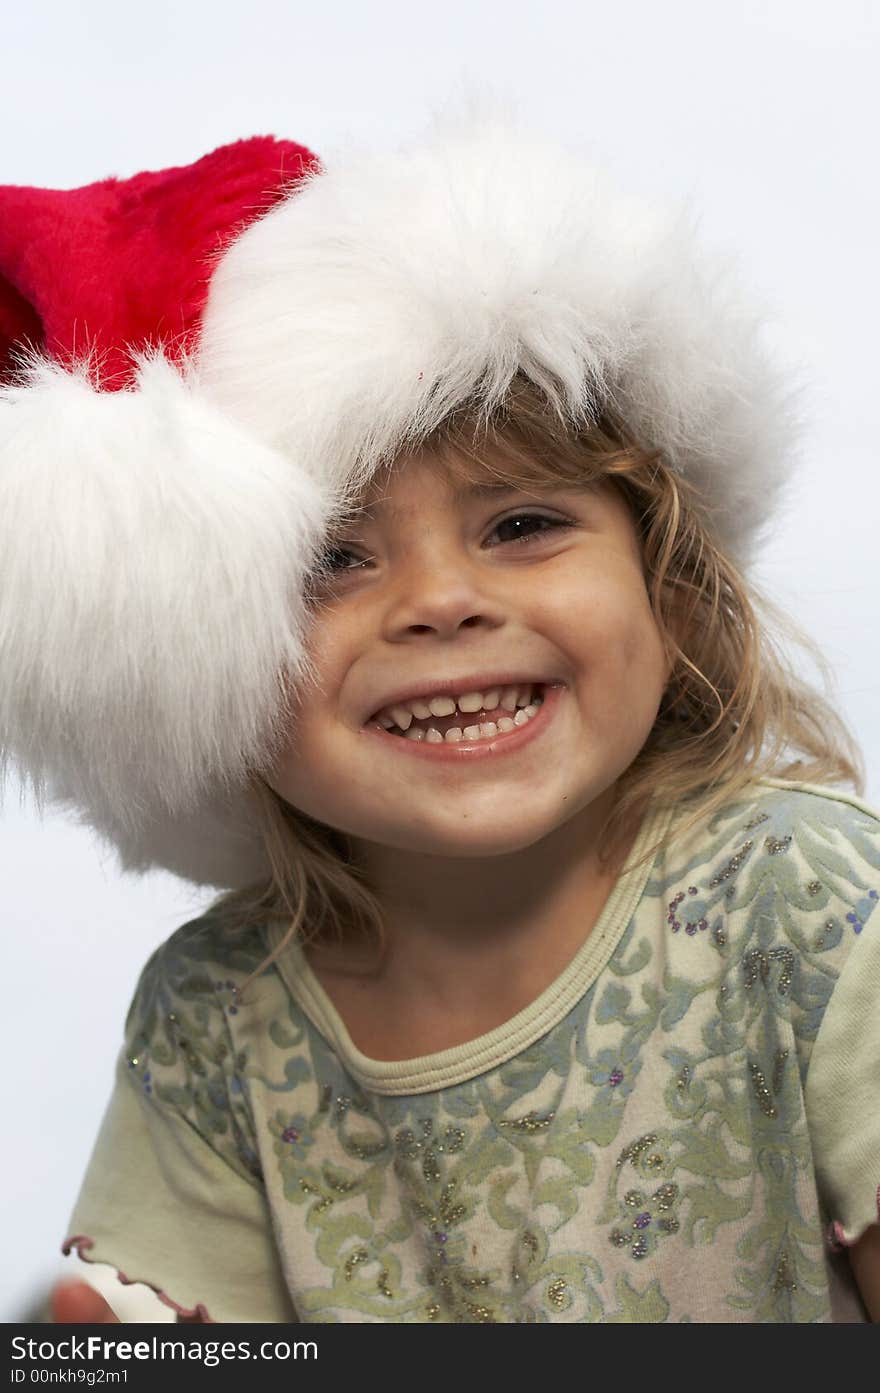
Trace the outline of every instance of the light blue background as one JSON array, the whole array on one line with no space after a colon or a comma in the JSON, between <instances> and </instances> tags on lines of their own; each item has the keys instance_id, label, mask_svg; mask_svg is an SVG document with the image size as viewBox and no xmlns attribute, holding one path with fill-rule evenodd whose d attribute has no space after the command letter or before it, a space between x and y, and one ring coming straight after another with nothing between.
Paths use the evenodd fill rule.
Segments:
<instances>
[{"instance_id":1,"label":"light blue background","mask_svg":"<svg viewBox=\"0 0 880 1393\"><path fill-rule=\"evenodd\" d=\"M4 9L4 82L0 91L1 183L67 187L190 162L223 143L257 133L298 139L320 155L351 135L384 143L415 132L461 76L486 79L518 96L537 126L588 138L620 175L647 190L698 192L705 235L740 251L744 269L777 308L777 351L807 365L814 384L800 491L755 576L820 641L836 674L839 704L866 750L869 801L880 808L880 657L878 653L878 243L877 141L880 8L870 0L706 4L704 0L512 3L292 3L156 0L149 4L35 2ZM0 815L0 861L6 958L0 1014L5 1072L4 1234L0 1319L21 1319L63 1265L57 1251L109 1090L122 1021L139 967L153 947L212 897L168 875L121 880L109 852L57 816L41 824L29 805L19 807L16 787Z\"/></svg>"}]
</instances>

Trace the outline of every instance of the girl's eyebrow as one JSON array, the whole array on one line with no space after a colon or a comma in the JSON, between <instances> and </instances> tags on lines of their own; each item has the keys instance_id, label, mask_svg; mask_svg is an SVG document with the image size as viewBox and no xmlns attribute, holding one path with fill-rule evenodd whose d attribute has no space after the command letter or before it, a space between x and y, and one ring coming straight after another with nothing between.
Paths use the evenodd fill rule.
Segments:
<instances>
[{"instance_id":1,"label":"girl's eyebrow","mask_svg":"<svg viewBox=\"0 0 880 1393\"><path fill-rule=\"evenodd\" d=\"M451 491L454 502L462 502L475 498L497 498L502 496L527 492L524 488L513 486L503 481L496 481L462 484ZM381 498L368 506L361 507L352 516L358 519L367 519L374 520L381 514L393 521L398 510L384 499Z\"/></svg>"}]
</instances>

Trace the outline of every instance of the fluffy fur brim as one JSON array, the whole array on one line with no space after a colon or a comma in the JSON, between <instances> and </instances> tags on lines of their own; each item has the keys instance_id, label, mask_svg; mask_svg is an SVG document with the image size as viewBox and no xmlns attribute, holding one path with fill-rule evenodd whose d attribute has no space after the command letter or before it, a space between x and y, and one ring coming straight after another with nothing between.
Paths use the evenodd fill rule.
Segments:
<instances>
[{"instance_id":1,"label":"fluffy fur brim","mask_svg":"<svg viewBox=\"0 0 880 1393\"><path fill-rule=\"evenodd\" d=\"M308 177L289 198L243 232L216 267L204 317L198 367L204 389L273 447L302 453L320 474L357 493L381 462L422 437L466 399L477 399L487 412L500 402L515 372L522 371L544 389L557 410L575 423L590 422L609 404L699 490L716 533L732 555L746 561L791 472L801 386L768 355L761 340L768 308L742 284L734 261L700 246L689 199L678 205L647 204L616 188L584 150L537 136L505 98L473 92L436 116L427 136L394 153L347 148Z\"/></svg>"},{"instance_id":2,"label":"fluffy fur brim","mask_svg":"<svg viewBox=\"0 0 880 1393\"><path fill-rule=\"evenodd\" d=\"M269 770L289 730L285 692L308 673L302 589L335 507L367 485L380 464L415 444L463 402L478 401L487 414L501 402L516 372L525 372L572 425L588 424L608 405L701 491L707 517L731 555L747 564L792 475L800 388L760 342L766 313L729 259L700 247L691 210L650 207L615 188L583 150L536 136L507 104L472 98L437 117L427 136L395 153L343 150L238 236L214 268L200 343L190 360L175 367L159 352L138 356L138 379L131 391L97 391L91 374L35 359L18 384L0 391L0 777L13 767L41 805L53 800L112 843L126 871L160 865L201 884L235 887L266 871L241 785L249 772Z\"/></svg>"},{"instance_id":3,"label":"fluffy fur brim","mask_svg":"<svg viewBox=\"0 0 880 1393\"><path fill-rule=\"evenodd\" d=\"M11 769L32 788L41 812L46 800L73 794L89 822L116 844L134 868L151 836L171 847L175 836L157 828L168 819L196 816L208 797L218 805L254 770L267 771L285 736L287 684L310 675L304 644L303 580L326 526L327 504L319 485L296 462L259 442L199 396L187 374L158 352L139 356L137 385L130 391L96 392L85 367L72 373L46 361L30 361L25 379L0 391L0 773ZM201 871L185 854L178 859L192 878L214 881L215 864Z\"/></svg>"}]
</instances>

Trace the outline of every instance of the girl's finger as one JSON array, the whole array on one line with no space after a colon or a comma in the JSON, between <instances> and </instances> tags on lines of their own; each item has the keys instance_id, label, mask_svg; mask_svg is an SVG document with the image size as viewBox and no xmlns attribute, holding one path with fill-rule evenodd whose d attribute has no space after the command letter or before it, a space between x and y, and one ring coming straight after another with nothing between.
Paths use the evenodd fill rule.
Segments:
<instances>
[{"instance_id":1,"label":"girl's finger","mask_svg":"<svg viewBox=\"0 0 880 1393\"><path fill-rule=\"evenodd\" d=\"M84 1324L107 1323L121 1323L106 1300L90 1285L78 1279L57 1282L50 1295L50 1310L52 1323L80 1323Z\"/></svg>"}]
</instances>

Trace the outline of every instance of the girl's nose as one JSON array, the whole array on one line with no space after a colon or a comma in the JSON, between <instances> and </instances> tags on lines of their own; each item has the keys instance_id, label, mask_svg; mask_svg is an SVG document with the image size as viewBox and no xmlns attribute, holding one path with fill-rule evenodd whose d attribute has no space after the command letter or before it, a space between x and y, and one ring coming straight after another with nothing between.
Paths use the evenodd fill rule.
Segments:
<instances>
[{"instance_id":1,"label":"girl's nose","mask_svg":"<svg viewBox=\"0 0 880 1393\"><path fill-rule=\"evenodd\" d=\"M416 633L433 632L443 638L452 638L459 629L483 626L493 629L504 622L505 614L498 582L493 582L484 569L474 565L461 550L432 548L424 550L403 567L388 598L383 623L385 637L394 642Z\"/></svg>"}]
</instances>

